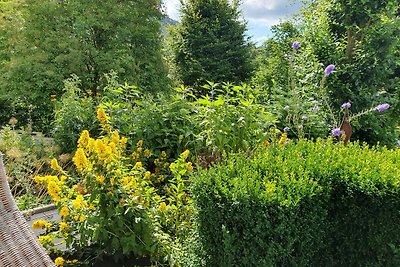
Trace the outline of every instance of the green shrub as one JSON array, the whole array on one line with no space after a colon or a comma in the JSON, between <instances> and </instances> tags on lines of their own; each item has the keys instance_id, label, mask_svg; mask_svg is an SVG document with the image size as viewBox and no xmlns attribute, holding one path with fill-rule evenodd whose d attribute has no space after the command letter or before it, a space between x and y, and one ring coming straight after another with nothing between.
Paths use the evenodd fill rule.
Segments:
<instances>
[{"instance_id":1,"label":"green shrub","mask_svg":"<svg viewBox=\"0 0 400 267\"><path fill-rule=\"evenodd\" d=\"M194 178L193 193L196 207L200 240L207 254L206 261L208 266L399 266L400 260L395 253L400 242L399 209L400 205L399 174L400 150L388 150L384 148L371 148L354 143L345 146L327 141L319 140L315 142L301 141L284 145L272 145L249 158L242 155L232 156L222 165L198 173Z\"/></svg>"},{"instance_id":2,"label":"green shrub","mask_svg":"<svg viewBox=\"0 0 400 267\"><path fill-rule=\"evenodd\" d=\"M80 134L85 128L98 133L98 127L96 123L95 112L95 102L93 98L89 97L84 97L82 91L79 87L80 81L78 77L74 75L73 77L64 81L64 93L61 98L56 104L53 126L53 135L56 143L61 146L62 150L66 152L71 152L75 149L76 143Z\"/></svg>"}]
</instances>

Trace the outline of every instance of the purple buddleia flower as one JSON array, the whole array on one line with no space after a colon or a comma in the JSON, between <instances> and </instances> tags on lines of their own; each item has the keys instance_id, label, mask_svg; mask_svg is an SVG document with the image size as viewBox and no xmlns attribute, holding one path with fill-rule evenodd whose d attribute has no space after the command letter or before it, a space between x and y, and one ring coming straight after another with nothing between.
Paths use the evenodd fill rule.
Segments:
<instances>
[{"instance_id":1,"label":"purple buddleia flower","mask_svg":"<svg viewBox=\"0 0 400 267\"><path fill-rule=\"evenodd\" d=\"M340 137L341 132L340 128L334 128L332 131L332 135L336 137Z\"/></svg>"},{"instance_id":2,"label":"purple buddleia flower","mask_svg":"<svg viewBox=\"0 0 400 267\"><path fill-rule=\"evenodd\" d=\"M300 42L296 41L294 41L292 45L292 47L294 50L298 50L300 46Z\"/></svg>"},{"instance_id":3,"label":"purple buddleia flower","mask_svg":"<svg viewBox=\"0 0 400 267\"><path fill-rule=\"evenodd\" d=\"M305 121L309 118L305 115L304 115L300 118L304 121Z\"/></svg>"},{"instance_id":4,"label":"purple buddleia flower","mask_svg":"<svg viewBox=\"0 0 400 267\"><path fill-rule=\"evenodd\" d=\"M286 133L288 133L290 129L289 127L286 127L282 130Z\"/></svg>"},{"instance_id":5,"label":"purple buddleia flower","mask_svg":"<svg viewBox=\"0 0 400 267\"><path fill-rule=\"evenodd\" d=\"M318 107L314 107L313 106L312 111L318 112L319 110L319 108Z\"/></svg>"},{"instance_id":6,"label":"purple buddleia flower","mask_svg":"<svg viewBox=\"0 0 400 267\"><path fill-rule=\"evenodd\" d=\"M389 109L390 105L386 103L382 104L381 104L375 107L375 110L379 112L382 112L388 109Z\"/></svg>"},{"instance_id":7,"label":"purple buddleia flower","mask_svg":"<svg viewBox=\"0 0 400 267\"><path fill-rule=\"evenodd\" d=\"M325 68L325 72L324 70L326 76L328 76L334 71L335 67L335 65L331 64L329 65Z\"/></svg>"},{"instance_id":8,"label":"purple buddleia flower","mask_svg":"<svg viewBox=\"0 0 400 267\"><path fill-rule=\"evenodd\" d=\"M341 108L344 109L350 109L351 105L351 103L349 102L345 102L347 103L342 104Z\"/></svg>"}]
</instances>

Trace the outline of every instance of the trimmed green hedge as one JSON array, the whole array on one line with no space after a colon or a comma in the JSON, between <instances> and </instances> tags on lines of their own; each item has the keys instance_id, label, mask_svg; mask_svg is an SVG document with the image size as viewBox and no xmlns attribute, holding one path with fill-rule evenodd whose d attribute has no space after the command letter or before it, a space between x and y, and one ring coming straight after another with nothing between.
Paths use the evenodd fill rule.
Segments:
<instances>
[{"instance_id":1,"label":"trimmed green hedge","mask_svg":"<svg viewBox=\"0 0 400 267\"><path fill-rule=\"evenodd\" d=\"M249 158L242 155L231 156L224 164L199 172L194 178L193 192L197 211L197 221L200 239L207 255L203 260L210 266L400 266L400 256L397 252L400 242L400 150L388 150L384 148L370 148L356 143L345 146L327 141L319 140L315 142L301 141L283 146L273 145Z\"/></svg>"}]
</instances>

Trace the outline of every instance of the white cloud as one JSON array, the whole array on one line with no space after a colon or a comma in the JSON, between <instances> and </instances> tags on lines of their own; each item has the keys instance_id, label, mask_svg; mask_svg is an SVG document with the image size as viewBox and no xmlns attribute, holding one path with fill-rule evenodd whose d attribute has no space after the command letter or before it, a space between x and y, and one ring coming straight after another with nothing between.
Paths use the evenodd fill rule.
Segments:
<instances>
[{"instance_id":1,"label":"white cloud","mask_svg":"<svg viewBox=\"0 0 400 267\"><path fill-rule=\"evenodd\" d=\"M277 24L282 21L286 20L300 8L301 4L299 0L244 0L241 7L243 16L249 23L249 34L256 39L261 38L265 38L266 31L272 26ZM166 11L169 17L175 20L179 20L179 16L180 0L163 0L166 8ZM265 28L265 32L261 33L261 28Z\"/></svg>"},{"instance_id":2,"label":"white cloud","mask_svg":"<svg viewBox=\"0 0 400 267\"><path fill-rule=\"evenodd\" d=\"M243 15L248 21L252 21L255 23L269 27L273 25L277 24L281 21L287 19L291 15L297 11L301 5L299 1L283 0L244 0L242 5Z\"/></svg>"},{"instance_id":3,"label":"white cloud","mask_svg":"<svg viewBox=\"0 0 400 267\"><path fill-rule=\"evenodd\" d=\"M164 4L166 9L166 13L167 13L169 17L175 20L179 20L179 16L180 0L164 0Z\"/></svg>"}]
</instances>

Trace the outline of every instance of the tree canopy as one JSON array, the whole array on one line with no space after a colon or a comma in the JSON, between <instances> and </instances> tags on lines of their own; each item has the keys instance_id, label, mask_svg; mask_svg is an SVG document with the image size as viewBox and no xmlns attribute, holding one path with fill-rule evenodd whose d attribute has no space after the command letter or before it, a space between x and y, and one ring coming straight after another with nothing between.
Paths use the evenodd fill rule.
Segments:
<instances>
[{"instance_id":1,"label":"tree canopy","mask_svg":"<svg viewBox=\"0 0 400 267\"><path fill-rule=\"evenodd\" d=\"M182 15L181 22L174 37L176 40L176 44L174 48L175 60L177 67L178 78L186 85L190 86L203 85L206 81L231 82L237 83L248 80L252 73L253 67L251 63L251 47L248 38L245 33L246 29L246 24L240 20L239 2L234 0L232 4L227 0L185 0L181 10Z\"/></svg>"},{"instance_id":2,"label":"tree canopy","mask_svg":"<svg viewBox=\"0 0 400 267\"><path fill-rule=\"evenodd\" d=\"M50 95L62 96L63 80L74 74L79 76L82 82L82 87L86 89L88 93L97 94L101 86L104 72L116 71L122 80L138 86L147 91L154 92L164 89L167 83L166 70L162 62L161 49L161 19L160 0L136 0L126 1L106 0L102 1L86 0L57 1L53 0L25 0L19 4L18 11L21 15L22 25L16 24L6 28L10 35L19 37L2 42L2 54L8 54L9 58L4 57L1 69L0 85L2 98L2 102L8 102L13 106L16 114L20 109L24 114L30 105L35 122L47 117L52 113ZM9 1L7 6L11 6L13 1ZM1 25L5 23L3 18Z\"/></svg>"}]
</instances>

